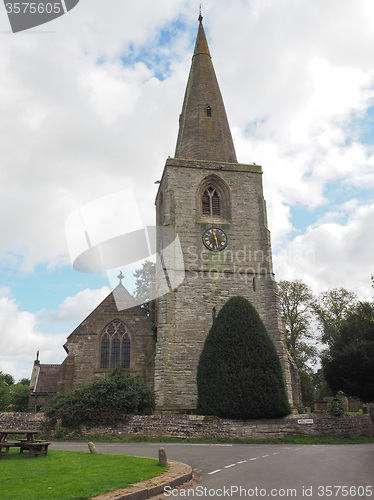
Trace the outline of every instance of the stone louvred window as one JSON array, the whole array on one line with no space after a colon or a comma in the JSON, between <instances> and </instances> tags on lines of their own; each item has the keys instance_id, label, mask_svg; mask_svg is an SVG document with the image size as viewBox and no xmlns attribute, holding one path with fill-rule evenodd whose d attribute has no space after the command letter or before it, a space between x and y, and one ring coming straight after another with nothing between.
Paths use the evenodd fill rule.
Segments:
<instances>
[{"instance_id":1,"label":"stone louvred window","mask_svg":"<svg viewBox=\"0 0 374 500\"><path fill-rule=\"evenodd\" d=\"M117 366L122 365L126 368L130 368L130 363L131 343L129 335L124 324L119 320L113 320L105 329L101 340L100 349L100 368L105 369L119 367Z\"/></svg>"},{"instance_id":2,"label":"stone louvred window","mask_svg":"<svg viewBox=\"0 0 374 500\"><path fill-rule=\"evenodd\" d=\"M212 187L210 187L204 191L202 198L202 213L203 217L220 217L221 215L220 197L216 190Z\"/></svg>"}]
</instances>

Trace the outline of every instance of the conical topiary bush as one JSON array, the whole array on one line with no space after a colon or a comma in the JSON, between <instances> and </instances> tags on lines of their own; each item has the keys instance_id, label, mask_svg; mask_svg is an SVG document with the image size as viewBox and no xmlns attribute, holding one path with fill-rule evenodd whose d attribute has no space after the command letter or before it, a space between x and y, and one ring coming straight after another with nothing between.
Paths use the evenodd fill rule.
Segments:
<instances>
[{"instance_id":1,"label":"conical topiary bush","mask_svg":"<svg viewBox=\"0 0 374 500\"><path fill-rule=\"evenodd\" d=\"M230 299L221 309L207 337L200 357L197 374L198 404L197 410L199 414L214 415L221 417L239 419L272 418L282 417L290 413L290 407L287 399L281 365L274 344L269 336L263 323L253 305L243 297L237 296Z\"/></svg>"}]
</instances>

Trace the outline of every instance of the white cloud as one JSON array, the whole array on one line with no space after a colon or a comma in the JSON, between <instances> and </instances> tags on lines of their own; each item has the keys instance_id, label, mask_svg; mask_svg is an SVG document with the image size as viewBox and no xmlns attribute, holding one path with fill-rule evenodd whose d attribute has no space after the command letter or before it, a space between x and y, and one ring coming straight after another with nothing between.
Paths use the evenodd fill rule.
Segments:
<instances>
[{"instance_id":1,"label":"white cloud","mask_svg":"<svg viewBox=\"0 0 374 500\"><path fill-rule=\"evenodd\" d=\"M74 296L67 296L57 310L53 311L47 311L43 310L38 313L36 317L39 322L62 323L81 322L110 294L110 289L104 285L101 289L94 290L87 288L79 292Z\"/></svg>"},{"instance_id":2,"label":"white cloud","mask_svg":"<svg viewBox=\"0 0 374 500\"><path fill-rule=\"evenodd\" d=\"M36 351L39 350L41 354L43 363L57 363L62 361L66 354L63 350L62 346L66 339L66 334L51 335L40 332L37 325L35 315L26 311L19 310L14 298L4 296L0 298L0 371L12 374L17 380L23 378L30 378L32 369L33 361L36 356Z\"/></svg>"},{"instance_id":3,"label":"white cloud","mask_svg":"<svg viewBox=\"0 0 374 500\"><path fill-rule=\"evenodd\" d=\"M373 295L370 278L373 273L373 260L374 234L371 229L374 224L374 205L355 206L353 202L347 223L343 224L332 220L316 224L309 227L305 234L296 237L282 250L275 257L275 268L277 275L277 279L302 279L311 286L317 292L324 291L329 288L343 287L356 293L361 300L370 300ZM342 212L346 212L350 207L346 205L342 207ZM339 211L336 215L340 216Z\"/></svg>"}]
</instances>

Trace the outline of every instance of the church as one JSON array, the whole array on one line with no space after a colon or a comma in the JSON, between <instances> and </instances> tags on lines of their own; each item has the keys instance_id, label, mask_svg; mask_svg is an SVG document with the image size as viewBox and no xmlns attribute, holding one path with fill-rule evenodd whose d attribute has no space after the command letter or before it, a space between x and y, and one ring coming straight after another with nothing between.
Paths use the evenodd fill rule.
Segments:
<instances>
[{"instance_id":1,"label":"church","mask_svg":"<svg viewBox=\"0 0 374 500\"><path fill-rule=\"evenodd\" d=\"M200 13L198 31L179 122L179 129L174 158L167 158L156 197L157 255L155 286L161 288L166 281L170 286L151 303L149 315L139 306L130 307L132 298L123 286L121 275L119 284L104 300L69 336L64 346L67 356L61 365L46 365L35 359L30 386L30 410L40 409L54 393L73 389L80 382L89 383L106 376L110 369L121 364L135 375L140 375L155 390L158 413L193 413L197 402L196 374L199 357L215 316L230 297L240 295L248 299L256 308L276 348L281 364L289 402L293 407L301 402L299 379L297 369L286 348L284 323L281 316L280 303L273 271L270 234L267 224L266 203L263 195L261 166L238 163L224 105L211 57ZM183 258L161 258L177 236ZM174 274L184 277L178 287L172 284ZM127 304L126 308L117 307L119 303Z\"/></svg>"}]
</instances>

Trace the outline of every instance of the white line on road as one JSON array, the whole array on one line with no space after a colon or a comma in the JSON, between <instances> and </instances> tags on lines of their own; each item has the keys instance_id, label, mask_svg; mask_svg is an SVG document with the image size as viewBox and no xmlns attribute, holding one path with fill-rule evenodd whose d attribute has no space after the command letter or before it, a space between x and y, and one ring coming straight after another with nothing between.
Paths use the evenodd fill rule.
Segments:
<instances>
[{"instance_id":1,"label":"white line on road","mask_svg":"<svg viewBox=\"0 0 374 500\"><path fill-rule=\"evenodd\" d=\"M217 473L221 471L222 471L222 469L218 469L213 471L208 473L210 475Z\"/></svg>"},{"instance_id":2,"label":"white line on road","mask_svg":"<svg viewBox=\"0 0 374 500\"><path fill-rule=\"evenodd\" d=\"M254 461L252 460L256 460L260 457L254 457L256 458L252 458L249 460Z\"/></svg>"},{"instance_id":3,"label":"white line on road","mask_svg":"<svg viewBox=\"0 0 374 500\"><path fill-rule=\"evenodd\" d=\"M243 460L238 462L236 463L238 464L247 463L247 460Z\"/></svg>"},{"instance_id":4,"label":"white line on road","mask_svg":"<svg viewBox=\"0 0 374 500\"><path fill-rule=\"evenodd\" d=\"M224 467L225 468L230 468L236 465L237 464L231 464Z\"/></svg>"}]
</instances>

